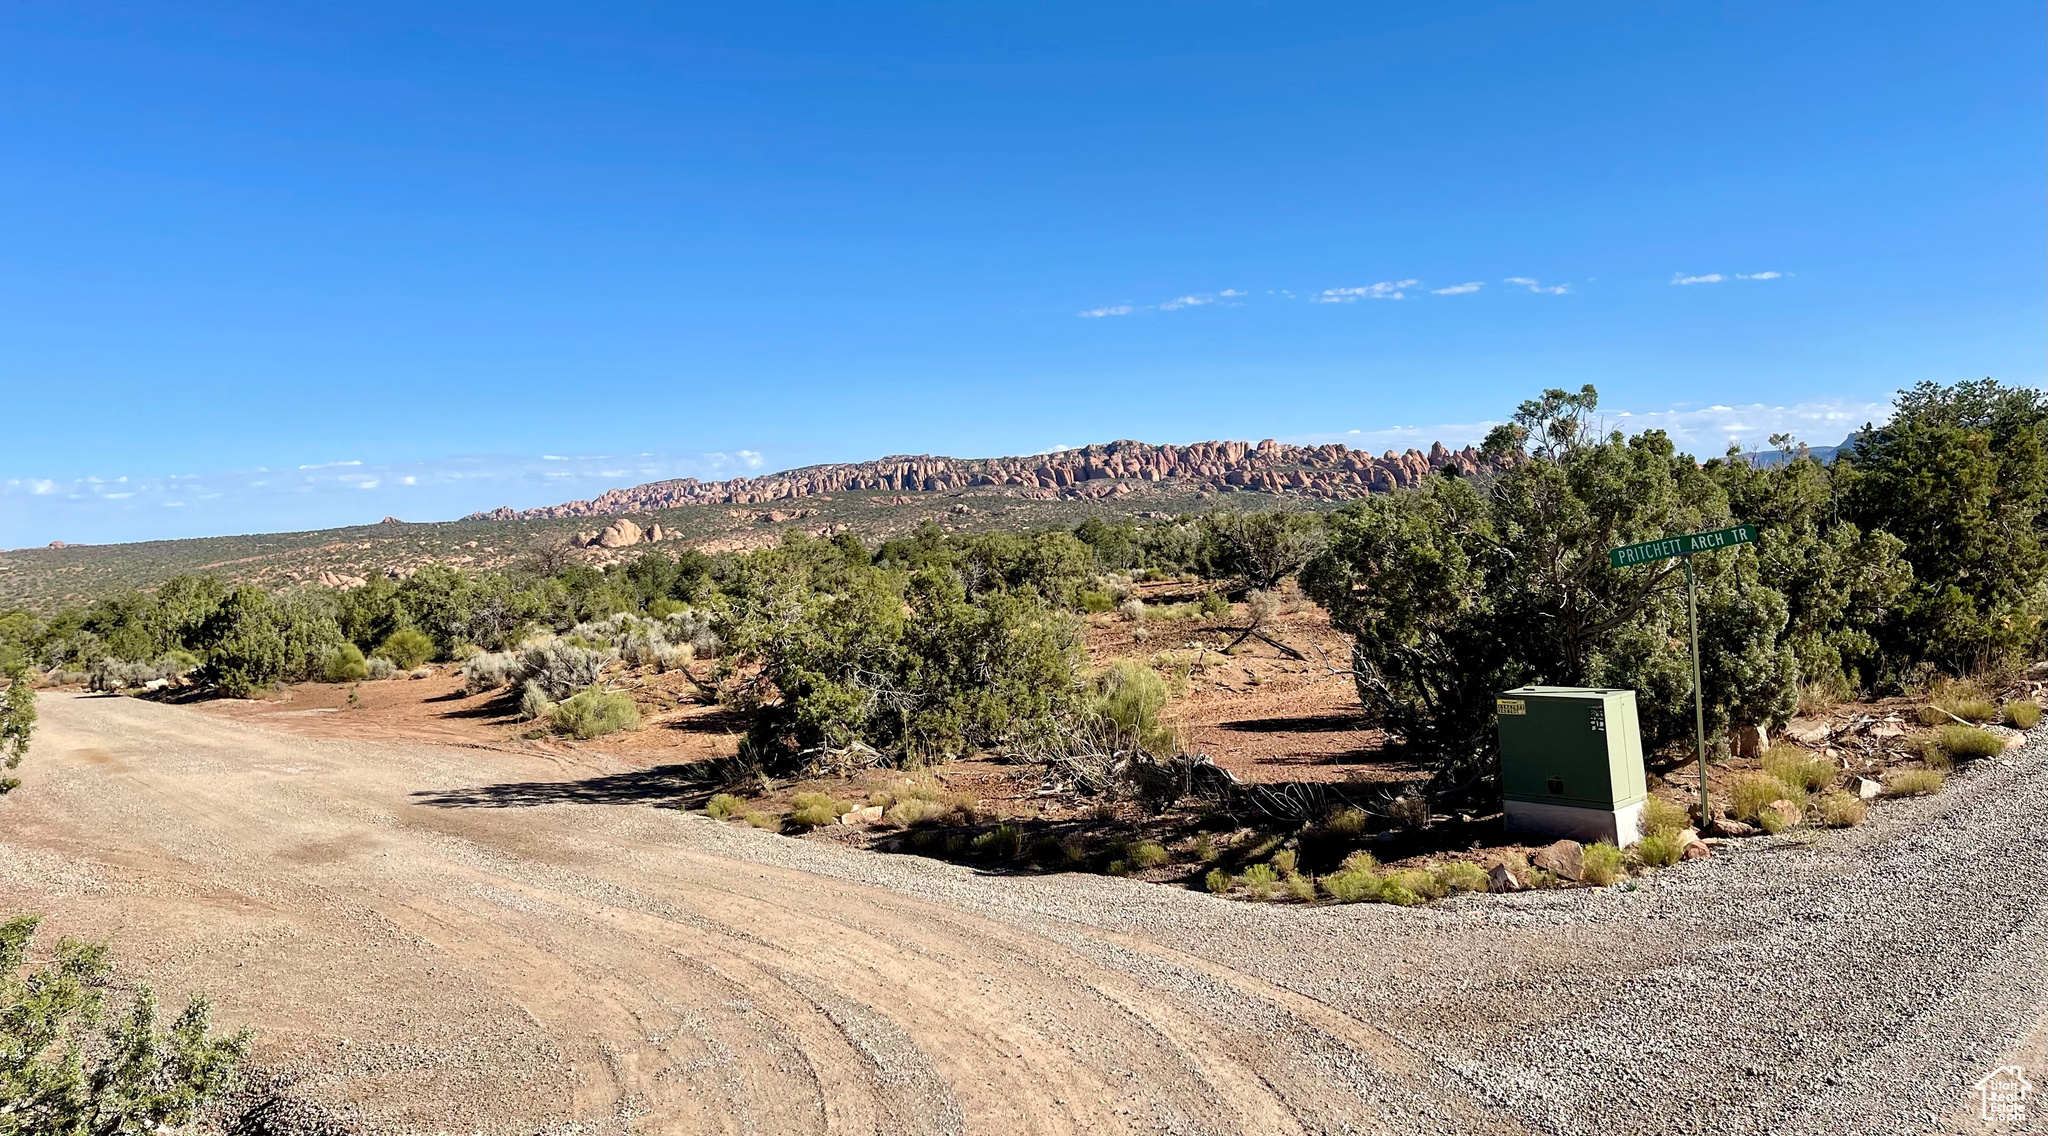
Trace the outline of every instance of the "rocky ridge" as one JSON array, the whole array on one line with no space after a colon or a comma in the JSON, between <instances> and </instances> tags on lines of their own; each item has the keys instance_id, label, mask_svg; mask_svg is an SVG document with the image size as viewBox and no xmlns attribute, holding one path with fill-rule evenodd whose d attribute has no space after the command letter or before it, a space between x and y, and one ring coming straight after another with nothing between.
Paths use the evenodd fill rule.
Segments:
<instances>
[{"instance_id":1,"label":"rocky ridge","mask_svg":"<svg viewBox=\"0 0 2048 1136\"><path fill-rule=\"evenodd\" d=\"M1475 446L1453 451L1436 442L1428 451L1385 452L1381 457L1337 443L1307 447L1282 444L1270 439L1255 444L1239 441L1207 441L1177 447L1126 440L1040 455L973 459L928 456L894 456L866 462L817 465L764 476L707 482L688 477L609 491L593 499L524 510L504 508L469 515L463 520L523 520L616 515L702 504L761 504L854 491L957 492L985 487L1013 495L1046 498L1124 496L1159 483L1349 499L1411 486L1441 467L1452 466L1469 475L1489 465Z\"/></svg>"}]
</instances>

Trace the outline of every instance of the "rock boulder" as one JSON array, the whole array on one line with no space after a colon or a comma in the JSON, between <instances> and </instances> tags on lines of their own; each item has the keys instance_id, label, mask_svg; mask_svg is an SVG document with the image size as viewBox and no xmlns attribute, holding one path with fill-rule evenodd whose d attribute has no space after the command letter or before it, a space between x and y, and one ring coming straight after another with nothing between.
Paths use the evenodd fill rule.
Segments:
<instances>
[{"instance_id":1,"label":"rock boulder","mask_svg":"<svg viewBox=\"0 0 2048 1136\"><path fill-rule=\"evenodd\" d=\"M596 545L610 550L641 543L646 535L635 522L621 517L603 530L596 539Z\"/></svg>"},{"instance_id":2,"label":"rock boulder","mask_svg":"<svg viewBox=\"0 0 2048 1136\"><path fill-rule=\"evenodd\" d=\"M1584 848L1578 842L1566 839L1558 841L1542 849L1531 860L1535 867L1572 881L1580 881L1583 877L1584 863L1583 858Z\"/></svg>"}]
</instances>

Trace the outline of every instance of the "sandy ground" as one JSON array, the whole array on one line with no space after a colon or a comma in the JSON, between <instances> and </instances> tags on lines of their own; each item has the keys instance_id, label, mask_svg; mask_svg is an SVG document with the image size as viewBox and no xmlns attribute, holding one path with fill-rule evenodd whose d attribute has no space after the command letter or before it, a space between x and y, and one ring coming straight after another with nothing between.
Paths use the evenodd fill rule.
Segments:
<instances>
[{"instance_id":1,"label":"sandy ground","mask_svg":"<svg viewBox=\"0 0 2048 1136\"><path fill-rule=\"evenodd\" d=\"M366 1132L1163 1133L1414 1132L1919 1132L1963 1125L1963 1086L2005 1054L2038 1054L2048 990L2042 753L2034 749L1939 797L1899 804L1863 828L1691 865L1630 889L1463 897L1424 909L1264 907L1094 875L1015 877L724 826L619 793L637 769L594 746L552 753L314 736L133 699L47 693L22 788L0 800L0 911L47 912L50 932L112 938L125 975L216 995L219 1022L257 1027L257 1060L303 1100ZM520 801L519 807L453 807L462 799ZM516 782L519 795L462 792Z\"/></svg>"}]
</instances>

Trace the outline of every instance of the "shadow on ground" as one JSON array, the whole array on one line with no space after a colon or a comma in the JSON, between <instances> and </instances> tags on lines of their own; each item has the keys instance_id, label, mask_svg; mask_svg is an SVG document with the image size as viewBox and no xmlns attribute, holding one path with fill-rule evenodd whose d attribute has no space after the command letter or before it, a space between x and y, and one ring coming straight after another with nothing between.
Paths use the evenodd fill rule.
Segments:
<instances>
[{"instance_id":1,"label":"shadow on ground","mask_svg":"<svg viewBox=\"0 0 2048 1136\"><path fill-rule=\"evenodd\" d=\"M723 761L701 761L668 765L571 781L503 783L465 788L420 791L413 794L415 802L441 808L491 808L524 807L560 803L701 807L703 802L726 785L730 775Z\"/></svg>"}]
</instances>

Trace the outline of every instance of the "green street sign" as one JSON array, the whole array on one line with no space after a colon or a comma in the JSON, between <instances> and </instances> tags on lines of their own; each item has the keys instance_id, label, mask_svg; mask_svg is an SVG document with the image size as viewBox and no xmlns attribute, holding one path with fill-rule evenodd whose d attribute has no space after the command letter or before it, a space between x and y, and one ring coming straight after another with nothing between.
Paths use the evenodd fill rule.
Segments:
<instances>
[{"instance_id":1,"label":"green street sign","mask_svg":"<svg viewBox=\"0 0 2048 1136\"><path fill-rule=\"evenodd\" d=\"M1673 537L1616 548L1610 551L1610 563L1616 569L1753 542L1757 541L1757 528L1749 523L1724 529Z\"/></svg>"},{"instance_id":2,"label":"green street sign","mask_svg":"<svg viewBox=\"0 0 2048 1136\"><path fill-rule=\"evenodd\" d=\"M1703 692L1697 623L1696 582L1690 557L1695 553L1756 542L1759 530L1753 524L1741 524L1729 528L1668 538L1612 549L1609 562L1617 569L1683 556L1686 571L1695 709L1696 739L1700 786L1698 823L1703 827L1710 823L1711 812L1709 799L1704 728Z\"/></svg>"}]
</instances>

